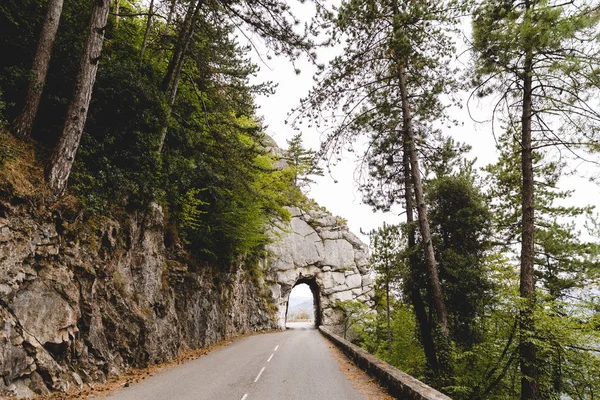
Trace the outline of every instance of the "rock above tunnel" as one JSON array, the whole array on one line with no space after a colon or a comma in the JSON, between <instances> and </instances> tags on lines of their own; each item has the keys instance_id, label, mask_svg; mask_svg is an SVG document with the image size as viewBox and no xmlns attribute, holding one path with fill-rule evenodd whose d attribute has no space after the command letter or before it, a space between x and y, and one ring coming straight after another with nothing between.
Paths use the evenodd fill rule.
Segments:
<instances>
[{"instance_id":1,"label":"rock above tunnel","mask_svg":"<svg viewBox=\"0 0 600 400\"><path fill-rule=\"evenodd\" d=\"M357 300L372 305L372 281L368 266L368 247L355 235L349 231L344 221L321 209L302 210L298 208L291 208L292 219L288 225L274 233L279 239L269 246L271 256L267 264L268 277L273 282L271 290L279 311L278 322L281 329L285 329L285 324L288 299L292 288L298 283L308 283L315 297L316 322L326 326L335 331L339 331L343 316L342 310L336 306L336 301Z\"/></svg>"}]
</instances>

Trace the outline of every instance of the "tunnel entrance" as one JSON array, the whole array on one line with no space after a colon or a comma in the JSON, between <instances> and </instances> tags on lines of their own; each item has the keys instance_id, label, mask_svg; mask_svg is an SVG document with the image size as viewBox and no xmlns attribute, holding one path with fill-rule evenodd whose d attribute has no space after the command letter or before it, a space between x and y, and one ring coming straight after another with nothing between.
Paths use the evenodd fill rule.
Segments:
<instances>
[{"instance_id":1,"label":"tunnel entrance","mask_svg":"<svg viewBox=\"0 0 600 400\"><path fill-rule=\"evenodd\" d=\"M318 327L321 323L321 312L319 292L318 286L314 278L300 278L293 287L288 298L286 310L286 329L289 323L302 322L309 322Z\"/></svg>"}]
</instances>

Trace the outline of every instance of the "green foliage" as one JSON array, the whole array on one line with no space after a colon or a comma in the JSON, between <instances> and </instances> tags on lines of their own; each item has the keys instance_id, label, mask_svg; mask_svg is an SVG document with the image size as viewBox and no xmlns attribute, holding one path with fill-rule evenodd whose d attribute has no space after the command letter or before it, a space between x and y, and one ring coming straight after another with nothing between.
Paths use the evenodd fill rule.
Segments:
<instances>
[{"instance_id":1,"label":"green foliage","mask_svg":"<svg viewBox=\"0 0 600 400\"><path fill-rule=\"evenodd\" d=\"M130 209L144 208L152 201L162 200L164 196L161 186L161 161L155 150L158 142L158 132L164 120L164 111L161 95L157 89L158 79L157 72L150 67L140 70L136 59L129 55L135 54L135 47L123 37L123 41L114 40L110 49L113 59L105 64L99 71L86 128L73 172L72 185L74 190L82 196L90 211L99 212L107 212L110 206L121 206ZM129 25L125 20L120 29L127 30Z\"/></svg>"},{"instance_id":2,"label":"green foliage","mask_svg":"<svg viewBox=\"0 0 600 400\"><path fill-rule=\"evenodd\" d=\"M486 306L485 314L480 320L480 328L483 339L467 350L456 350L454 363L456 380L454 387L449 388L453 393L453 398L462 399L482 398L499 399L520 399L520 381L518 340L518 313L523 301L519 298L518 281L514 266L507 260L496 255L489 259L491 276L495 283L494 297ZM540 375L539 380L540 390L544 398L561 398L585 399L592 398L600 389L597 377L600 360L598 353L599 334L590 317L589 311L584 308L574 307L572 303L567 306L570 310L568 314L550 310L565 309L565 305L548 299L535 308L536 332L534 339L536 345Z\"/></svg>"},{"instance_id":3,"label":"green foliage","mask_svg":"<svg viewBox=\"0 0 600 400\"><path fill-rule=\"evenodd\" d=\"M535 184L535 196L534 200L537 212L535 230L536 254L535 260L536 268L536 276L548 294L557 299L573 294L572 290L583 285L589 275L598 269L598 244L580 239L582 233L577 229L574 220L590 220L594 206L581 207L563 206L558 203L571 198L572 192L557 189L563 165L555 162L547 161L548 156L538 153L534 159L534 166L538 174ZM521 172L518 167L521 157L519 150L519 144L514 142L508 135L501 135L499 145L500 157L497 163L487 167L489 190L487 194L492 204L494 231L498 236L496 241L510 251L514 250L513 244L520 238L521 227L519 223L522 211L520 206L521 192Z\"/></svg>"},{"instance_id":4,"label":"green foliage","mask_svg":"<svg viewBox=\"0 0 600 400\"><path fill-rule=\"evenodd\" d=\"M563 165L547 160L550 156L537 153L534 158L534 167L537 172L534 196L535 207L537 211L535 229L535 273L538 283L537 302L534 312L536 327L533 337L537 350L538 383L540 391L545 398L558 398L566 396L579 399L589 398L598 390L597 379L590 376L598 370L600 359L597 349L598 331L593 321L593 304L589 300L592 296L594 286L591 280L598 268L598 243L583 240L573 221L591 218L592 207L567 207L559 204L572 194L557 188ZM520 153L519 145L506 133L500 137L500 157L497 163L486 168L489 173L489 196L492 202L494 229L500 249L508 254L514 251L514 244L520 236L521 209L520 205L521 191ZM496 295L505 294L496 300L497 304L486 320L495 321L500 317L505 321L514 320L521 305L517 290L518 285L514 278L509 280L508 276L517 266L510 268L511 262L504 261L508 270L503 279L497 280ZM517 348L500 355L506 362L498 371L505 371L494 386L483 393L512 393L512 397L518 398L520 393L511 388L511 381L520 379ZM507 342L511 337L506 323L499 328L500 322L495 322L494 331L488 329L486 342ZM500 337L496 337L496 332L506 332ZM478 384L479 389L485 385Z\"/></svg>"},{"instance_id":5,"label":"green foliage","mask_svg":"<svg viewBox=\"0 0 600 400\"><path fill-rule=\"evenodd\" d=\"M287 141L288 148L287 148L285 160L286 160L293 176L293 182L300 190L308 188L313 181L309 176L323 176L323 169L317 165L316 153L312 150L303 148L301 133L297 133L291 139Z\"/></svg>"},{"instance_id":6,"label":"green foliage","mask_svg":"<svg viewBox=\"0 0 600 400\"><path fill-rule=\"evenodd\" d=\"M371 328L375 316L366 304L360 301L354 300L348 300L342 301L338 300L335 305L335 306L343 312L343 324L342 322L343 336L345 339L349 339L359 343L362 338L366 337L366 332Z\"/></svg>"},{"instance_id":7,"label":"green foliage","mask_svg":"<svg viewBox=\"0 0 600 400\"><path fill-rule=\"evenodd\" d=\"M370 261L370 266L377 274L377 278L382 282L389 282L393 285L398 282L403 271L403 265L406 250L400 225L389 225L385 223L379 228L370 232L371 247L372 251Z\"/></svg>"},{"instance_id":8,"label":"green foliage","mask_svg":"<svg viewBox=\"0 0 600 400\"><path fill-rule=\"evenodd\" d=\"M11 160L15 158L15 150L10 144L7 140L4 140L7 135L7 133L0 128L0 169L6 163Z\"/></svg>"},{"instance_id":9,"label":"green foliage","mask_svg":"<svg viewBox=\"0 0 600 400\"><path fill-rule=\"evenodd\" d=\"M6 109L6 116L9 121L13 119L16 113L15 108L18 101L22 100L29 77L27 72L31 65L35 48L36 34L40 27L43 16L44 2L29 0L19 1L9 0L3 1L0 7L0 49L8 56L0 58L0 91L3 95Z\"/></svg>"},{"instance_id":10,"label":"green foliage","mask_svg":"<svg viewBox=\"0 0 600 400\"><path fill-rule=\"evenodd\" d=\"M205 202L198 197L204 189L192 188L182 197L181 214L181 220L180 227L184 229L188 229L193 232L198 231L202 233L202 215L207 213L201 209L209 204Z\"/></svg>"},{"instance_id":11,"label":"green foliage","mask_svg":"<svg viewBox=\"0 0 600 400\"><path fill-rule=\"evenodd\" d=\"M387 339L387 329L385 296L383 290L379 286L376 290L376 313L364 322L359 329L353 330L357 337L353 340L370 353L411 375L419 379L423 379L425 375L425 357L417 336L417 325L412 307L402 302L391 299L391 315L392 351L388 354Z\"/></svg>"},{"instance_id":12,"label":"green foliage","mask_svg":"<svg viewBox=\"0 0 600 400\"><path fill-rule=\"evenodd\" d=\"M205 6L188 49L164 152L157 152L162 127L167 123L167 99L161 87L171 53L170 39L159 36L165 27L162 19L154 18L148 49L143 61L138 58L146 27L145 6L141 1L121 2L121 13L142 15L121 17L117 28L114 18L109 19L106 37L85 129L70 178L70 191L80 196L89 214L121 215L123 211L146 210L150 203L157 202L167 211L169 232L181 234L180 238L170 238L169 245L174 245L180 239L197 258L226 268L238 259L255 260L269 239L266 234L267 227L275 220L290 218L284 206L288 205L293 176L292 169L274 169L275 158L264 151L262 128L256 120L253 93L270 93L271 84L249 85L249 78L258 68L247 60L248 48L239 45L232 33L241 16L240 2ZM79 57L89 20L90 2L82 0L65 2L42 101L32 138L49 147L54 145L61 131L79 64ZM7 106L0 113L12 121L21 106L29 78L29 71L45 10L45 2L8 0L0 5L0 50L12 56L0 58L0 105ZM278 31L277 20L291 26L287 13L263 21L261 34L273 36L269 45L295 58L295 46L307 52L311 45L307 37L297 33ZM249 24L257 24L269 14L260 12L242 20ZM174 19L170 30L176 34L181 21ZM279 4L285 10L284 5L274 0L269 5Z\"/></svg>"},{"instance_id":13,"label":"green foliage","mask_svg":"<svg viewBox=\"0 0 600 400\"><path fill-rule=\"evenodd\" d=\"M489 223L491 216L484 197L468 170L455 175L439 176L427 182L425 187L435 251L439 266L440 277L444 288L453 338L458 343L469 347L479 340L477 324L483 308L489 299L491 287L483 260L490 247L489 236L490 232Z\"/></svg>"}]
</instances>

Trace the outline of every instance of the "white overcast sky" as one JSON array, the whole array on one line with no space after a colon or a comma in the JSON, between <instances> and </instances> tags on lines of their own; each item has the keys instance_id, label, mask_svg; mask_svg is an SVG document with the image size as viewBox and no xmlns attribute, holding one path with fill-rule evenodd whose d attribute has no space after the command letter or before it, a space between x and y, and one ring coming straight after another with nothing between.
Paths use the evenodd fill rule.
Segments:
<instances>
[{"instance_id":1,"label":"white overcast sky","mask_svg":"<svg viewBox=\"0 0 600 400\"><path fill-rule=\"evenodd\" d=\"M254 82L272 81L278 84L275 94L268 97L260 96L256 98L259 108L258 115L263 117L267 127L266 131L283 148L287 147L286 142L297 132L289 125L285 124L286 118L291 109L297 107L301 98L306 96L314 82L312 78L317 69L305 59L298 61L295 66L286 58L272 55L268 60L267 53L263 48L260 58L256 52L250 53L251 59L261 68ZM347 220L350 230L368 244L368 236L361 234L382 225L384 221L388 223L396 223L402 221L402 208L394 209L392 213L373 212L370 207L362 203L362 198L355 184L354 175L357 164L353 158L345 158L338 166L332 169L332 173L315 179L317 183L312 185L309 196L316 200L318 204L327 208L330 212ZM481 123L491 117L491 108L488 102L471 101L468 108L466 104L468 93L464 93L464 108L451 111L454 117L461 121L462 125L446 130L456 141L467 143L472 146L472 151L466 156L472 159L477 158L476 166L481 167L494 162L498 157L490 123ZM597 204L599 190L597 185L591 184L585 179L573 175L561 179L561 188L575 190L575 194L569 201L569 205ZM314 128L305 128L301 131L305 147L318 151L320 144L320 133ZM300 5L290 1L299 18L308 18L312 13L310 2ZM341 52L342 48L329 48L318 51L319 62L325 62ZM468 64L469 52L463 52L460 62ZM582 174L591 167L581 164L577 169ZM256 48L261 48L260 41L253 38ZM298 76L295 72L295 68L302 70ZM465 23L465 30L469 29L469 23ZM496 124L497 131L500 124Z\"/></svg>"},{"instance_id":2,"label":"white overcast sky","mask_svg":"<svg viewBox=\"0 0 600 400\"><path fill-rule=\"evenodd\" d=\"M314 82L312 78L317 69L305 60L301 60L294 66L287 58L272 56L268 60L267 53L263 48L260 55L254 52L250 54L252 60L261 68L254 82L272 81L278 84L275 94L268 97L262 96L255 98L259 108L258 115L263 117L267 127L266 132L273 137L280 147L287 148L286 142L297 132L285 122L288 112L299 105L299 100L307 95ZM390 213L373 212L370 207L362 203L362 199L354 180L354 174L357 164L355 159L346 158L332 170L331 174L315 178L316 184L312 185L309 195L332 213L347 220L350 230L368 244L368 236L360 233L369 231L382 225L384 221L388 223L396 223L403 220L401 207ZM481 123L491 116L491 108L488 101L482 103L472 102L467 109L466 104L468 93L464 93L464 108L451 111L455 117L463 124L445 131L457 141L467 143L473 147L468 158L477 158L476 167L480 168L494 162L498 156L490 123ZM574 190L574 194L568 202L569 205L578 205L597 204L599 196L599 187L574 174L561 179L561 189ZM302 135L305 147L319 150L321 134L314 128L303 128ZM318 51L319 62L325 62L334 57L342 48L329 48ZM305 18L311 13L309 2L304 5L293 5L298 15ZM591 167L581 164L576 167L577 171L584 175ZM311 296L307 286L298 291L300 296ZM460 61L468 65L469 54L465 53ZM260 49L260 40L253 38L254 44ZM295 72L295 68L302 70L298 76Z\"/></svg>"},{"instance_id":3,"label":"white overcast sky","mask_svg":"<svg viewBox=\"0 0 600 400\"><path fill-rule=\"evenodd\" d=\"M277 57L261 48L260 40L253 37L253 42L260 52L260 56L255 52L251 52L251 59L261 68L254 82L272 81L278 84L275 95L256 97L259 108L258 114L263 117L267 127L266 132L283 148L287 147L286 141L298 132L285 122L288 113L299 104L301 98L305 97L314 83L313 78L316 68L305 59L298 61L295 66L285 57ZM327 208L330 212L347 220L350 230L368 244L368 236L363 234L382 225L384 221L388 223L401 222L403 209L399 207L390 213L375 212L368 206L362 203L362 198L355 184L354 174L357 165L355 157L361 152L350 153L336 167L332 167L331 174L315 178L316 184L312 185L309 196L316 200L318 204ZM473 153L486 160L485 165L496 158L493 138L489 131L489 126L484 124L475 124L464 109L460 113L465 126L453 128L453 134L456 140L470 143L473 147ZM319 150L321 133L314 128L305 128L301 131L305 147ZM317 50L319 62L324 63L342 51L341 47ZM302 5L293 6L300 18L309 18L312 11L309 1ZM295 74L295 67L301 70L300 75Z\"/></svg>"}]
</instances>

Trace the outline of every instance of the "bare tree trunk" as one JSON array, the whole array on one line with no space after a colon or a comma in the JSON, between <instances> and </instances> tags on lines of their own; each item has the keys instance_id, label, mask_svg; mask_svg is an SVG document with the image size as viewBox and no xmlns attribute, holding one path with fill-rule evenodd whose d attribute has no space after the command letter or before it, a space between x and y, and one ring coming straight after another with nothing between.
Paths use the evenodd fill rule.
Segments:
<instances>
[{"instance_id":1,"label":"bare tree trunk","mask_svg":"<svg viewBox=\"0 0 600 400\"><path fill-rule=\"evenodd\" d=\"M412 183L409 150L410 152L410 148L407 135L403 134L403 141L404 187L406 210L406 217L408 228L408 245L410 253L409 257L410 281L406 283L410 286L411 298L420 332L428 367L434 376L438 376L439 366L435 344L433 339L432 330L418 284L418 278L419 274L418 261L414 252L416 248L416 234L414 226L413 198L412 191Z\"/></svg>"},{"instance_id":2,"label":"bare tree trunk","mask_svg":"<svg viewBox=\"0 0 600 400\"><path fill-rule=\"evenodd\" d=\"M53 46L59 25L63 4L63 0L50 0L47 7L47 11L34 57L32 69L32 79L28 88L23 109L11 126L12 133L16 136L23 139L28 139L31 135L34 121L36 117L45 83Z\"/></svg>"},{"instance_id":3,"label":"bare tree trunk","mask_svg":"<svg viewBox=\"0 0 600 400\"><path fill-rule=\"evenodd\" d=\"M391 361L392 351L392 342L391 327L390 304L390 273L389 260L386 256L385 264L386 272L386 300L387 334L387 343L388 357Z\"/></svg>"},{"instance_id":4,"label":"bare tree trunk","mask_svg":"<svg viewBox=\"0 0 600 400\"><path fill-rule=\"evenodd\" d=\"M523 307L520 312L520 358L521 380L521 399L535 399L539 396L537 383L538 377L536 351L536 347L533 340L535 326L533 312L535 300L534 251L534 183L532 137L532 65L533 61L531 51L528 51L525 58L523 84L522 138L522 232L521 255L520 288L520 296L524 299ZM529 9L529 1L525 0L526 8Z\"/></svg>"},{"instance_id":5,"label":"bare tree trunk","mask_svg":"<svg viewBox=\"0 0 600 400\"><path fill-rule=\"evenodd\" d=\"M120 15L119 17L120 11L120 0L115 0L115 30L117 30L119 23Z\"/></svg>"},{"instance_id":6,"label":"bare tree trunk","mask_svg":"<svg viewBox=\"0 0 600 400\"><path fill-rule=\"evenodd\" d=\"M85 124L102 49L106 24L110 6L110 0L95 0L91 15L89 29L80 63L74 95L69 106L65 123L61 137L52 155L47 172L47 176L51 189L56 196L60 196L64 192L78 148Z\"/></svg>"},{"instance_id":7,"label":"bare tree trunk","mask_svg":"<svg viewBox=\"0 0 600 400\"><path fill-rule=\"evenodd\" d=\"M426 262L433 301L441 331L444 337L448 337L447 314L436 262L425 201L423 191L416 148L406 83L406 71L403 64L399 62L398 70L403 116L403 129L408 141L412 180L417 206L417 213L421 235L423 242Z\"/></svg>"},{"instance_id":8,"label":"bare tree trunk","mask_svg":"<svg viewBox=\"0 0 600 400\"><path fill-rule=\"evenodd\" d=\"M162 57L162 55L164 51L164 47L167 41L167 38L169 33L171 22L175 13L176 1L177 0L171 0L171 2L168 13L164 28L161 34L161 40L160 38L161 44L158 53L158 57Z\"/></svg>"},{"instance_id":9,"label":"bare tree trunk","mask_svg":"<svg viewBox=\"0 0 600 400\"><path fill-rule=\"evenodd\" d=\"M146 28L143 41L140 52L140 65L143 61L144 57L144 55L147 45L149 36L152 23L152 18L154 10L154 0L150 0L150 2L147 20L146 24Z\"/></svg>"},{"instance_id":10,"label":"bare tree trunk","mask_svg":"<svg viewBox=\"0 0 600 400\"><path fill-rule=\"evenodd\" d=\"M174 74L180 59L185 52L183 49L189 31L194 11L194 3L190 2L189 6L186 12L182 27L179 33L179 36L175 44L173 52L168 64L166 73L161 85L163 92L168 92L172 84Z\"/></svg>"},{"instance_id":11,"label":"bare tree trunk","mask_svg":"<svg viewBox=\"0 0 600 400\"><path fill-rule=\"evenodd\" d=\"M163 34L165 37L168 33L173 16L175 12L176 0L171 0L171 2L165 25L163 32Z\"/></svg>"},{"instance_id":12,"label":"bare tree trunk","mask_svg":"<svg viewBox=\"0 0 600 400\"><path fill-rule=\"evenodd\" d=\"M189 28L177 60L169 90L167 114L166 122L162 129L158 152L161 153L164 145L164 143L168 129L168 122L172 112L172 108L175 102L176 97L181 76L182 69L185 61L185 54L193 37L194 31L198 18L200 10L205 0L198 0L195 8L193 14L190 19ZM176 52L172 60L175 58Z\"/></svg>"}]
</instances>

